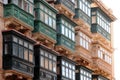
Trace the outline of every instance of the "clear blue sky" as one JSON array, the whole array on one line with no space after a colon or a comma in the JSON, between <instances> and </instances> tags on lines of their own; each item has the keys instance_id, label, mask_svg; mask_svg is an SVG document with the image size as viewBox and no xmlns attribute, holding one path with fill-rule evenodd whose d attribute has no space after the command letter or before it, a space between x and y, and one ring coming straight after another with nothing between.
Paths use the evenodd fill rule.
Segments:
<instances>
[{"instance_id":1,"label":"clear blue sky","mask_svg":"<svg viewBox=\"0 0 120 80\"><path fill-rule=\"evenodd\" d=\"M108 7L112 9L113 13L117 18L117 19L114 23L114 31L113 29L114 33L114 44L115 52L114 50L115 64L115 76L116 80L120 80L120 35L119 37L120 33L120 1L118 0L102 0L102 2L104 2L107 6Z\"/></svg>"}]
</instances>

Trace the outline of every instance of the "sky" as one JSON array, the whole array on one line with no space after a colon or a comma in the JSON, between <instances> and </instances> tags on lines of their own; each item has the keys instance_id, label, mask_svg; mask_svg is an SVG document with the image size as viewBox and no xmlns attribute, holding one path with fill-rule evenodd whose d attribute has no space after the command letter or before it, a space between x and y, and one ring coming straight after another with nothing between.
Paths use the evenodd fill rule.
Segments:
<instances>
[{"instance_id":1,"label":"sky","mask_svg":"<svg viewBox=\"0 0 120 80\"><path fill-rule=\"evenodd\" d=\"M104 2L107 7L112 9L113 13L116 17L117 19L113 24L113 30L114 34L113 32L114 36L114 50L115 48L114 55L114 59L115 67L114 65L115 72L115 76L116 80L120 80L120 36L117 35L120 35L120 1L118 0L102 0L103 4Z\"/></svg>"}]
</instances>

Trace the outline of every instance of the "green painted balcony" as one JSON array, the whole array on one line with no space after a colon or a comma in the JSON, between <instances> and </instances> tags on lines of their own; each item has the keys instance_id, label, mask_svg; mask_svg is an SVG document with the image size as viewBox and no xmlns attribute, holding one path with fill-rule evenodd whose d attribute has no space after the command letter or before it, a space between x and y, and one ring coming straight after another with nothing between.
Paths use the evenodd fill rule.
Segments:
<instances>
[{"instance_id":1,"label":"green painted balcony","mask_svg":"<svg viewBox=\"0 0 120 80\"><path fill-rule=\"evenodd\" d=\"M56 0L56 2L54 3L58 4L62 4L67 7L67 8L73 12L75 12L75 2L72 2L75 0Z\"/></svg>"},{"instance_id":2,"label":"green painted balcony","mask_svg":"<svg viewBox=\"0 0 120 80\"><path fill-rule=\"evenodd\" d=\"M41 39L45 38L46 39L54 43L56 43L56 33L57 35L56 30L56 18L57 10L48 3L46 1L42 0L37 0L39 1L35 1L35 9L34 10L35 14L34 29L33 33L36 34L40 35L39 36L39 39L41 35L42 36Z\"/></svg>"},{"instance_id":3,"label":"green painted balcony","mask_svg":"<svg viewBox=\"0 0 120 80\"><path fill-rule=\"evenodd\" d=\"M75 29L73 28L77 25L75 23L64 15L60 14L61 15L57 15L57 45L60 46L61 46L73 52L74 52L75 46Z\"/></svg>"},{"instance_id":4,"label":"green painted balcony","mask_svg":"<svg viewBox=\"0 0 120 80\"><path fill-rule=\"evenodd\" d=\"M98 33L105 37L106 39L111 40L111 36L110 33L109 33L100 26L96 24L92 24L92 25L91 29L92 33Z\"/></svg>"},{"instance_id":5,"label":"green painted balcony","mask_svg":"<svg viewBox=\"0 0 120 80\"><path fill-rule=\"evenodd\" d=\"M91 6L91 0L84 0L86 1L80 0L76 0L77 4L76 2L75 14L74 18L77 19L79 19L81 23L87 23L90 27L91 25L91 9L90 4Z\"/></svg>"},{"instance_id":6,"label":"green painted balcony","mask_svg":"<svg viewBox=\"0 0 120 80\"><path fill-rule=\"evenodd\" d=\"M57 31L51 28L47 25L44 23L40 21L35 21L35 26L33 34L34 33L39 33L46 36L50 38L54 41L56 41L56 35L57 33L55 32Z\"/></svg>"},{"instance_id":7,"label":"green painted balcony","mask_svg":"<svg viewBox=\"0 0 120 80\"><path fill-rule=\"evenodd\" d=\"M9 4L4 5L4 17L7 19L14 18L12 19L17 20L18 23L22 23L20 24L24 25L28 27L28 26L33 29L34 27L34 16L31 14L25 11L16 5L11 3ZM18 21L19 21L20 22L18 22Z\"/></svg>"},{"instance_id":8,"label":"green painted balcony","mask_svg":"<svg viewBox=\"0 0 120 80\"><path fill-rule=\"evenodd\" d=\"M100 9L97 7L96 8L92 8L91 12L92 10L92 19L91 32L94 33L98 33L102 35L102 36L108 40L111 40L111 23L112 19L109 19L111 18Z\"/></svg>"},{"instance_id":9,"label":"green painted balcony","mask_svg":"<svg viewBox=\"0 0 120 80\"><path fill-rule=\"evenodd\" d=\"M78 8L75 9L75 14L74 18L77 19L81 19L82 20L90 26L91 24L91 17L90 17L83 12L83 11Z\"/></svg>"}]
</instances>

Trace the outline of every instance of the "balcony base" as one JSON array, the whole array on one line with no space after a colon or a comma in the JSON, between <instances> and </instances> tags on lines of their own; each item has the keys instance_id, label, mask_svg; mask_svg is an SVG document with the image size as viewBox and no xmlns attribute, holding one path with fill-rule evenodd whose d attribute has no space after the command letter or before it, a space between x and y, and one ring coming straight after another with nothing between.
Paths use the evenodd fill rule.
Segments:
<instances>
[{"instance_id":1,"label":"balcony base","mask_svg":"<svg viewBox=\"0 0 120 80\"><path fill-rule=\"evenodd\" d=\"M75 14L75 13L70 10L67 8L62 4L55 4L55 8L59 11L59 14L63 14L69 18L72 19Z\"/></svg>"},{"instance_id":2,"label":"balcony base","mask_svg":"<svg viewBox=\"0 0 120 80\"><path fill-rule=\"evenodd\" d=\"M54 48L56 41L52 39L47 36L46 36L43 34L39 32L35 32L37 33L33 33L33 37L37 42L37 44L42 44L52 49L54 49Z\"/></svg>"},{"instance_id":3,"label":"balcony base","mask_svg":"<svg viewBox=\"0 0 120 80\"><path fill-rule=\"evenodd\" d=\"M21 21L14 17L6 17L8 18L4 18L5 22L5 30L14 29L26 35L27 36L31 36L32 32L31 31L33 30L32 26L30 26Z\"/></svg>"},{"instance_id":4,"label":"balcony base","mask_svg":"<svg viewBox=\"0 0 120 80\"><path fill-rule=\"evenodd\" d=\"M77 54L73 56L73 60L78 64L76 65L81 65L86 67L92 70L91 62L90 62L84 58L82 58L79 54L78 56Z\"/></svg>"},{"instance_id":5,"label":"balcony base","mask_svg":"<svg viewBox=\"0 0 120 80\"><path fill-rule=\"evenodd\" d=\"M80 26L81 27L89 31L90 31L90 25L83 21L82 19L77 18L73 20L75 21L74 22Z\"/></svg>"},{"instance_id":6,"label":"balcony base","mask_svg":"<svg viewBox=\"0 0 120 80\"><path fill-rule=\"evenodd\" d=\"M94 42L91 44L99 44L105 48L106 49L110 51L111 52L113 52L114 51L112 47L111 48L111 43L98 33L93 33L94 38L93 39Z\"/></svg>"},{"instance_id":7,"label":"balcony base","mask_svg":"<svg viewBox=\"0 0 120 80\"><path fill-rule=\"evenodd\" d=\"M74 58L73 57L73 51L70 50L61 45L56 45L55 48L56 51L60 53L58 54L68 57L70 59Z\"/></svg>"},{"instance_id":8,"label":"balcony base","mask_svg":"<svg viewBox=\"0 0 120 80\"><path fill-rule=\"evenodd\" d=\"M4 72L3 76L5 79L6 80L32 80L32 77L25 74L23 74L13 70L4 70Z\"/></svg>"}]
</instances>

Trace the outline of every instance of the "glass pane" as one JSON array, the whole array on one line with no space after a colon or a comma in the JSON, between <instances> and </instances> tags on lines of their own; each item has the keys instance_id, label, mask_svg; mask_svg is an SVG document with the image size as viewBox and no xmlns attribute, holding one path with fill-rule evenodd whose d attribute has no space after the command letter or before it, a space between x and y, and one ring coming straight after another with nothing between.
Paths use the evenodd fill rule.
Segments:
<instances>
[{"instance_id":1,"label":"glass pane","mask_svg":"<svg viewBox=\"0 0 120 80\"><path fill-rule=\"evenodd\" d=\"M45 61L43 56L40 56L40 66L43 67L44 67L44 61Z\"/></svg>"},{"instance_id":2,"label":"glass pane","mask_svg":"<svg viewBox=\"0 0 120 80\"><path fill-rule=\"evenodd\" d=\"M65 31L65 28L62 24L62 31L61 31L64 36L65 32L64 34Z\"/></svg>"},{"instance_id":3,"label":"glass pane","mask_svg":"<svg viewBox=\"0 0 120 80\"><path fill-rule=\"evenodd\" d=\"M52 62L53 61L49 60L49 70L53 71L52 70Z\"/></svg>"},{"instance_id":4,"label":"glass pane","mask_svg":"<svg viewBox=\"0 0 120 80\"><path fill-rule=\"evenodd\" d=\"M18 0L18 6L22 8L22 1L24 0Z\"/></svg>"},{"instance_id":5,"label":"glass pane","mask_svg":"<svg viewBox=\"0 0 120 80\"><path fill-rule=\"evenodd\" d=\"M45 56L48 57L48 52L45 52Z\"/></svg>"},{"instance_id":6,"label":"glass pane","mask_svg":"<svg viewBox=\"0 0 120 80\"><path fill-rule=\"evenodd\" d=\"M9 54L10 50L10 46L7 44L5 44L5 50L4 48L5 54Z\"/></svg>"},{"instance_id":7,"label":"glass pane","mask_svg":"<svg viewBox=\"0 0 120 80\"><path fill-rule=\"evenodd\" d=\"M20 38L19 40L19 44L23 45L23 42Z\"/></svg>"},{"instance_id":8,"label":"glass pane","mask_svg":"<svg viewBox=\"0 0 120 80\"><path fill-rule=\"evenodd\" d=\"M53 27L52 24L52 18L50 16L48 22L49 20L49 26L52 27Z\"/></svg>"},{"instance_id":9,"label":"glass pane","mask_svg":"<svg viewBox=\"0 0 120 80\"><path fill-rule=\"evenodd\" d=\"M29 49L33 50L33 45L31 44L29 44Z\"/></svg>"},{"instance_id":10,"label":"glass pane","mask_svg":"<svg viewBox=\"0 0 120 80\"><path fill-rule=\"evenodd\" d=\"M53 62L53 72L56 72L56 62Z\"/></svg>"},{"instance_id":11,"label":"glass pane","mask_svg":"<svg viewBox=\"0 0 120 80\"><path fill-rule=\"evenodd\" d=\"M45 58L45 68L48 69L48 60L49 59Z\"/></svg>"},{"instance_id":12,"label":"glass pane","mask_svg":"<svg viewBox=\"0 0 120 80\"><path fill-rule=\"evenodd\" d=\"M47 14L43 14L45 15L45 22L47 25L49 20L48 19L48 15Z\"/></svg>"},{"instance_id":13,"label":"glass pane","mask_svg":"<svg viewBox=\"0 0 120 80\"><path fill-rule=\"evenodd\" d=\"M33 62L33 52L31 51L29 51L29 61L32 62Z\"/></svg>"},{"instance_id":14,"label":"glass pane","mask_svg":"<svg viewBox=\"0 0 120 80\"><path fill-rule=\"evenodd\" d=\"M53 60L56 61L56 56L53 56Z\"/></svg>"},{"instance_id":15,"label":"glass pane","mask_svg":"<svg viewBox=\"0 0 120 80\"><path fill-rule=\"evenodd\" d=\"M44 51L41 49L40 50L40 54L43 55L44 55Z\"/></svg>"},{"instance_id":16,"label":"glass pane","mask_svg":"<svg viewBox=\"0 0 120 80\"><path fill-rule=\"evenodd\" d=\"M28 2L26 1L24 1L23 6L24 6L23 9L28 12Z\"/></svg>"},{"instance_id":17,"label":"glass pane","mask_svg":"<svg viewBox=\"0 0 120 80\"><path fill-rule=\"evenodd\" d=\"M13 55L18 56L18 45L17 44L13 44Z\"/></svg>"},{"instance_id":18,"label":"glass pane","mask_svg":"<svg viewBox=\"0 0 120 80\"><path fill-rule=\"evenodd\" d=\"M18 0L13 0L13 3L17 5L18 5Z\"/></svg>"},{"instance_id":19,"label":"glass pane","mask_svg":"<svg viewBox=\"0 0 120 80\"><path fill-rule=\"evenodd\" d=\"M45 20L44 19L45 15L43 11L40 11L40 20L44 22Z\"/></svg>"},{"instance_id":20,"label":"glass pane","mask_svg":"<svg viewBox=\"0 0 120 80\"><path fill-rule=\"evenodd\" d=\"M65 68L66 67L62 66L62 75L65 76Z\"/></svg>"},{"instance_id":21,"label":"glass pane","mask_svg":"<svg viewBox=\"0 0 120 80\"><path fill-rule=\"evenodd\" d=\"M66 70L66 77L69 77L68 74L69 76L68 72L69 74L68 69L67 67Z\"/></svg>"},{"instance_id":22,"label":"glass pane","mask_svg":"<svg viewBox=\"0 0 120 80\"><path fill-rule=\"evenodd\" d=\"M24 48L24 59L27 60L28 60L28 49Z\"/></svg>"},{"instance_id":23,"label":"glass pane","mask_svg":"<svg viewBox=\"0 0 120 80\"><path fill-rule=\"evenodd\" d=\"M28 43L26 42L24 42L24 45L27 49L28 47Z\"/></svg>"},{"instance_id":24,"label":"glass pane","mask_svg":"<svg viewBox=\"0 0 120 80\"><path fill-rule=\"evenodd\" d=\"M22 58L23 58L23 47L21 46L19 46L19 57Z\"/></svg>"},{"instance_id":25,"label":"glass pane","mask_svg":"<svg viewBox=\"0 0 120 80\"><path fill-rule=\"evenodd\" d=\"M56 31L56 22L53 18L53 27Z\"/></svg>"},{"instance_id":26,"label":"glass pane","mask_svg":"<svg viewBox=\"0 0 120 80\"><path fill-rule=\"evenodd\" d=\"M31 4L29 4L29 13L33 14L33 5Z\"/></svg>"},{"instance_id":27,"label":"glass pane","mask_svg":"<svg viewBox=\"0 0 120 80\"><path fill-rule=\"evenodd\" d=\"M13 41L17 43L18 42L18 38L14 36L13 37Z\"/></svg>"}]
</instances>

